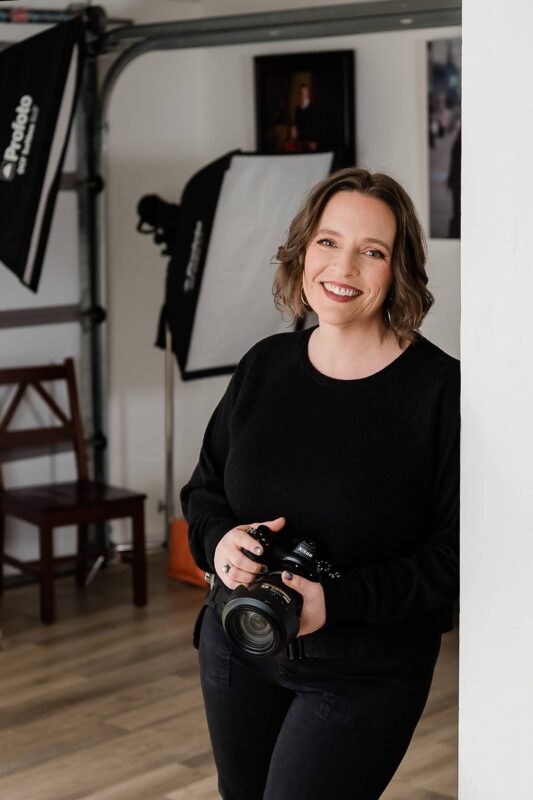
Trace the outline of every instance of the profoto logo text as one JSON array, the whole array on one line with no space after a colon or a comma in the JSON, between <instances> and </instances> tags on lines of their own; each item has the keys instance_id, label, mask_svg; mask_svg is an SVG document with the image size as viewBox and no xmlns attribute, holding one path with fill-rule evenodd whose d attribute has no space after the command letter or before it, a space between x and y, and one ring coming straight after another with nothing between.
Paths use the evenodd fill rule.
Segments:
<instances>
[{"instance_id":1,"label":"profoto logo text","mask_svg":"<svg viewBox=\"0 0 533 800\"><path fill-rule=\"evenodd\" d=\"M12 181L16 175L23 175L26 171L29 156L33 140L38 112L38 108L34 106L33 99L30 95L23 95L15 111L16 116L11 125L12 130L10 143L3 153L3 158L0 168L0 179L6 181Z\"/></svg>"}]
</instances>

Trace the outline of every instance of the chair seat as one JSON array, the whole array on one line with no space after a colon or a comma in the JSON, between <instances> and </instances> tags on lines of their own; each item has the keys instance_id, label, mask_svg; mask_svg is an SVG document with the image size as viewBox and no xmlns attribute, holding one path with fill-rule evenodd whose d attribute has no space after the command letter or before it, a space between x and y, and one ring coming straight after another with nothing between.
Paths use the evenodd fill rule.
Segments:
<instances>
[{"instance_id":1,"label":"chair seat","mask_svg":"<svg viewBox=\"0 0 533 800\"><path fill-rule=\"evenodd\" d=\"M67 482L36 485L3 490L0 495L4 513L17 515L31 521L45 514L64 514L95 510L104 505L111 511L113 505L117 505L117 514L125 503L130 503L136 500L141 501L146 498L146 494L131 491L126 489L95 481L85 480Z\"/></svg>"}]
</instances>

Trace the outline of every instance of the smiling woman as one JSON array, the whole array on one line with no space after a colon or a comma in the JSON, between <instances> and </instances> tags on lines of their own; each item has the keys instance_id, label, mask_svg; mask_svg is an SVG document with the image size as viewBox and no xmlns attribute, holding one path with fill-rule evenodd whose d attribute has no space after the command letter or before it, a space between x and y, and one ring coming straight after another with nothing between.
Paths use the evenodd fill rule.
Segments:
<instances>
[{"instance_id":1,"label":"smiling woman","mask_svg":"<svg viewBox=\"0 0 533 800\"><path fill-rule=\"evenodd\" d=\"M278 248L277 258L280 263L274 279L273 292L277 309L288 311L292 322L306 314L306 302L321 318L321 323L330 321L332 314L342 313L345 317L335 322L352 323L351 332L357 331L366 353L372 340L390 338L384 334L393 333L400 348L417 338L416 332L434 302L434 297L427 288L426 257L426 242L414 205L405 190L390 176L355 167L348 167L331 174L312 189L298 214L293 219L286 241ZM360 290L361 294L339 311L338 295L325 291L323 282Z\"/></svg>"},{"instance_id":2,"label":"smiling woman","mask_svg":"<svg viewBox=\"0 0 533 800\"><path fill-rule=\"evenodd\" d=\"M426 287L424 236L410 198L392 178L353 167L334 173L315 187L290 226L286 243L278 249L279 264L273 288L277 304L302 317L308 304L319 316L319 326L267 336L246 351L207 427L197 467L180 493L193 559L214 578L205 613L196 626L202 689L223 800L276 800L354 797L378 800L402 761L427 701L443 632L453 629L453 607L459 589L459 361L425 338L418 329L434 298ZM264 587L293 607L289 587L297 594L298 634L285 637L289 647L261 658L240 647L228 633L224 615L234 591L246 605L250 630L270 633L270 615L259 614L254 592ZM271 537L289 548L296 542L323 548L328 569L317 576L302 570L297 559L280 565L269 560L268 541L251 535L260 524L270 529Z\"/></svg>"}]
</instances>

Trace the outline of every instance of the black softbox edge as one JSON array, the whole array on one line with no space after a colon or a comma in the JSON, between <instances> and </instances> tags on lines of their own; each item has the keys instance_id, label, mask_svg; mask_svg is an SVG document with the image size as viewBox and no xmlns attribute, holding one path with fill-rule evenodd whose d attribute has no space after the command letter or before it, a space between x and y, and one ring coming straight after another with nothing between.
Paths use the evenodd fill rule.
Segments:
<instances>
[{"instance_id":1,"label":"black softbox edge","mask_svg":"<svg viewBox=\"0 0 533 800\"><path fill-rule=\"evenodd\" d=\"M22 284L34 292L38 289L51 224L77 101L82 83L85 54L85 27L81 17L74 18L10 46L0 53L0 84L5 92L2 111L5 115L2 121L4 135L18 98L31 92L39 98L38 134L33 142L27 179L22 186L3 184L1 205L9 221L1 236L0 259L5 266L16 274ZM50 64L46 63L45 55L50 52ZM56 134L58 124L62 129Z\"/></svg>"}]
</instances>

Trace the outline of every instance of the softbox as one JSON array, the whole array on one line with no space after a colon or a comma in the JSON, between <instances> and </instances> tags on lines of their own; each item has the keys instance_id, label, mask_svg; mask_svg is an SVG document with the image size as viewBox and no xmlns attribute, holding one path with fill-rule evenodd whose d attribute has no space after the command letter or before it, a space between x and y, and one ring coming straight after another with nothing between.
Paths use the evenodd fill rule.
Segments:
<instances>
[{"instance_id":1,"label":"softbox","mask_svg":"<svg viewBox=\"0 0 533 800\"><path fill-rule=\"evenodd\" d=\"M243 353L257 341L271 334L290 330L289 324L275 307L272 286L277 265L273 258L284 239L291 221L311 188L332 171L333 153L274 155L241 152L237 150L229 153L206 166L190 179L182 194L176 239L167 271L165 300L160 317L156 345L165 348L165 326L170 329L172 344L183 380L233 372Z\"/></svg>"},{"instance_id":2,"label":"softbox","mask_svg":"<svg viewBox=\"0 0 533 800\"><path fill-rule=\"evenodd\" d=\"M75 18L6 48L0 54L0 261L18 276L21 282L33 291L37 291L70 129L81 82L84 45L84 25L80 17Z\"/></svg>"}]
</instances>

